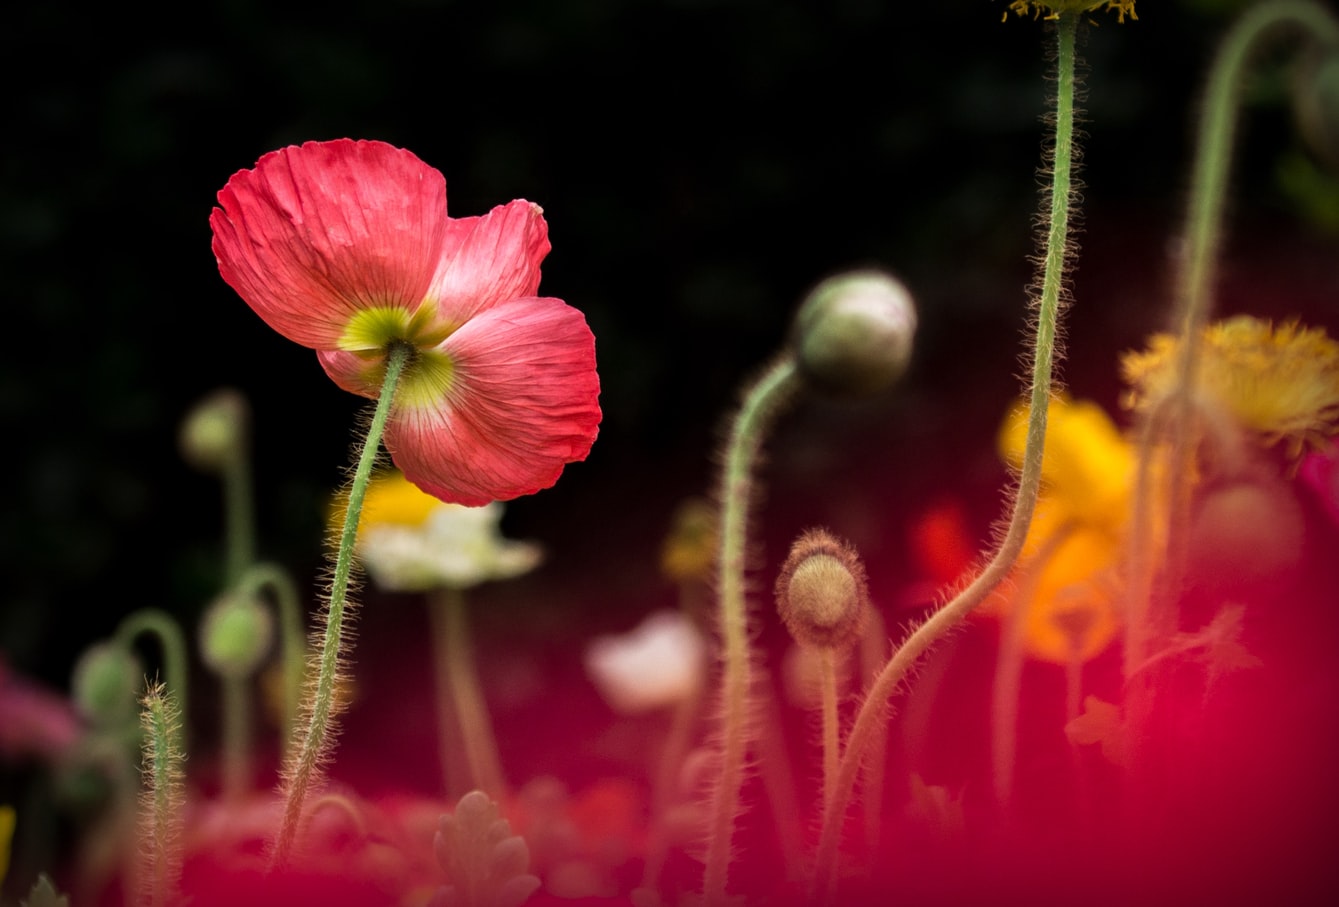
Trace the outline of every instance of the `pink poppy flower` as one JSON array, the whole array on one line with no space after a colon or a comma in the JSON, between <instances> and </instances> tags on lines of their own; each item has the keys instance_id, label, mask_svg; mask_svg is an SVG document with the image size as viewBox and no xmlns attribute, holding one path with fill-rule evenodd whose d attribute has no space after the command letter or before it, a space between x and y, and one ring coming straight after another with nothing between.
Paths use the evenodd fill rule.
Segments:
<instances>
[{"instance_id":1,"label":"pink poppy flower","mask_svg":"<svg viewBox=\"0 0 1339 907\"><path fill-rule=\"evenodd\" d=\"M513 498L552 486L566 464L586 458L601 419L593 337L581 313L560 300L537 296L541 262L551 247L540 207L518 199L478 217L448 218L444 176L409 152L380 142L341 140L291 146L263 156L254 169L237 172L222 190L211 216L213 247L222 277L276 332L315 351L327 374L342 388L366 397L378 397L391 344L408 343L416 350L401 379L384 439L394 461L412 482L442 500L475 506Z\"/></svg>"}]
</instances>

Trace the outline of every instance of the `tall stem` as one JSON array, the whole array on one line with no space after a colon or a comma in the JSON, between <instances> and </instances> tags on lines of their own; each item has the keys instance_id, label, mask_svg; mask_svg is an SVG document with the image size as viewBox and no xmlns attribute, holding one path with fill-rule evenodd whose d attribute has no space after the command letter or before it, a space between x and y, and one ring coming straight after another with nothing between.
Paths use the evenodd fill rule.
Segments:
<instances>
[{"instance_id":1,"label":"tall stem","mask_svg":"<svg viewBox=\"0 0 1339 907\"><path fill-rule=\"evenodd\" d=\"M852 795L858 770L875 737L883 735L887 702L925 651L965 618L1007 574L1021 552L1030 525L1039 488L1060 308L1066 274L1074 150L1073 141L1077 13L1063 12L1055 23L1057 40L1055 109L1049 206L1045 213L1046 243L1035 330L1028 424L1022 467L1008 529L995 555L974 581L930 617L901 644L870 687L854 723L843 752L834 793L825 810L815 868L814 893L830 902L835 894L836 868L840 828Z\"/></svg>"},{"instance_id":2,"label":"tall stem","mask_svg":"<svg viewBox=\"0 0 1339 907\"><path fill-rule=\"evenodd\" d=\"M324 612L325 624L319 656L315 665L317 676L306 706L306 726L300 743L291 757L285 771L285 805L282 823L270 861L271 869L281 867L286 863L295 840L306 795L321 765L328 756L335 709L335 694L343 657L343 627L358 524L368 484L394 400L399 380L414 351L408 344L396 342L388 350L385 375L350 488L343 527L337 552L328 605Z\"/></svg>"},{"instance_id":3,"label":"tall stem","mask_svg":"<svg viewBox=\"0 0 1339 907\"><path fill-rule=\"evenodd\" d=\"M450 785L447 769L455 743L453 731L458 730L464 747L469 774L469 788L482 790L495 800L501 800L506 792L506 783L500 764L497 745L488 711L479 683L468 623L468 617L463 592L454 588L444 588L433 592L428 601L439 705L439 745L445 784ZM459 797L463 792L447 789L447 797ZM446 720L454 714L455 724Z\"/></svg>"},{"instance_id":4,"label":"tall stem","mask_svg":"<svg viewBox=\"0 0 1339 907\"><path fill-rule=\"evenodd\" d=\"M748 716L751 672L744 579L747 550L747 522L753 475L763 438L779 405L790 395L798 379L794 360L787 356L776 361L746 393L744 403L731 428L719 492L722 506L719 564L719 630L722 640L721 717L721 761L718 780L710 805L704 888L707 905L724 905L732 840L749 737Z\"/></svg>"}]
</instances>

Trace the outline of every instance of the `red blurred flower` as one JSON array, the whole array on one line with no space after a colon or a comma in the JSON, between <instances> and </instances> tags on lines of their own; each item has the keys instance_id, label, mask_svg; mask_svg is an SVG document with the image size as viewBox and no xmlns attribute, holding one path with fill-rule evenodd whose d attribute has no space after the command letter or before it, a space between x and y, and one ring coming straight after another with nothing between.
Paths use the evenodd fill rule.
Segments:
<instances>
[{"instance_id":1,"label":"red blurred flower","mask_svg":"<svg viewBox=\"0 0 1339 907\"><path fill-rule=\"evenodd\" d=\"M448 218L443 175L407 151L379 142L339 140L288 147L263 156L254 169L237 172L220 193L211 218L214 250L222 276L269 325L289 339L315 350L325 371L342 388L370 398L379 395L389 347L402 341L416 350L401 380L384 441L397 466L418 486L444 500L473 505L514 498L553 485L566 463L585 459L601 421L593 339L581 313L558 299L537 297L541 262L551 247L540 207L518 199L479 217Z\"/></svg>"}]
</instances>

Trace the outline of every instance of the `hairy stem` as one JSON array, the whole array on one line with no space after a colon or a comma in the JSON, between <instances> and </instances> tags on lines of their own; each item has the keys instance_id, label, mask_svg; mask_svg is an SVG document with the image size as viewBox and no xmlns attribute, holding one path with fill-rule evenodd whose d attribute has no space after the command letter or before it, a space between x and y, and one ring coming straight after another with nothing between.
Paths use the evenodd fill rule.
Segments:
<instances>
[{"instance_id":1,"label":"hairy stem","mask_svg":"<svg viewBox=\"0 0 1339 907\"><path fill-rule=\"evenodd\" d=\"M1065 281L1072 187L1073 141L1077 12L1062 12L1055 24L1057 39L1055 107L1049 206L1045 213L1046 235L1042 278L1036 318L1027 434L1021 472L1006 535L991 560L975 580L926 620L896 651L872 684L854 722L843 752L833 796L825 809L814 875L813 893L830 902L835 895L836 869L840 828L851 799L858 770L875 737L883 735L887 703L926 650L962 621L1008 573L1021 551L1030 525L1041 480L1041 467L1056 348L1057 327Z\"/></svg>"},{"instance_id":2,"label":"hairy stem","mask_svg":"<svg viewBox=\"0 0 1339 907\"><path fill-rule=\"evenodd\" d=\"M722 639L721 718L721 759L719 779L710 804L704 888L707 905L722 905L725 901L731 846L749 737L750 660L744 578L747 549L747 523L754 468L767 430L778 407L790 395L798 380L794 359L787 356L776 361L748 391L730 432L719 492L722 509L720 534L718 622Z\"/></svg>"},{"instance_id":3,"label":"hairy stem","mask_svg":"<svg viewBox=\"0 0 1339 907\"><path fill-rule=\"evenodd\" d=\"M404 343L394 343L389 347L384 379L352 481L337 553L328 606L324 611L325 624L320 652L316 663L317 677L306 704L306 726L285 770L283 821L270 860L271 870L283 866L287 861L297 834L305 798L321 765L328 757L334 722L336 688L344 653L343 627L358 524L366 492L392 406L400 377L414 350Z\"/></svg>"},{"instance_id":4,"label":"hairy stem","mask_svg":"<svg viewBox=\"0 0 1339 907\"><path fill-rule=\"evenodd\" d=\"M142 811L141 871L138 881L138 903L144 907L166 907L177 902L176 894L181 872L181 836L185 801L181 763L183 758L179 740L180 719L171 694L161 683L150 686L143 700L142 722L144 731L143 771L145 782Z\"/></svg>"}]
</instances>

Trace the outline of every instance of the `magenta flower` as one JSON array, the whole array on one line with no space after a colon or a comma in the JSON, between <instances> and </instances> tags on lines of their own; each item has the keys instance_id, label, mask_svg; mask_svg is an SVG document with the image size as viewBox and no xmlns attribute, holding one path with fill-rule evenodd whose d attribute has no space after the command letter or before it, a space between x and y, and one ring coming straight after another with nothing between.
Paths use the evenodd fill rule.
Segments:
<instances>
[{"instance_id":1,"label":"magenta flower","mask_svg":"<svg viewBox=\"0 0 1339 907\"><path fill-rule=\"evenodd\" d=\"M541 262L551 247L540 207L519 199L478 217L448 218L444 176L407 151L380 142L339 140L291 146L263 156L254 169L237 172L220 193L211 217L214 250L222 276L271 328L314 351L329 376L342 388L373 399L379 394L389 349L400 342L415 349L399 385L384 441L395 463L414 484L443 500L475 506L532 493L555 483L565 464L586 458L601 419L593 337L581 313L558 299L537 296Z\"/></svg>"}]
</instances>

